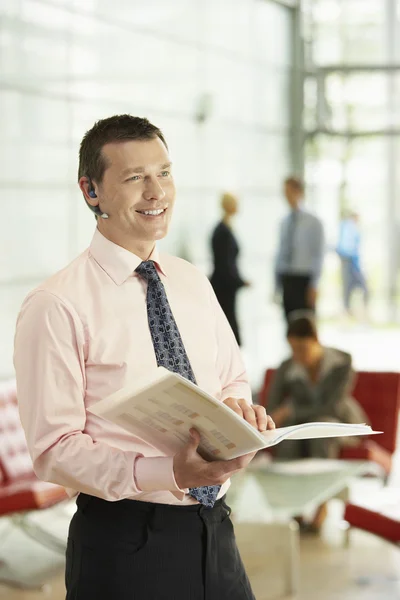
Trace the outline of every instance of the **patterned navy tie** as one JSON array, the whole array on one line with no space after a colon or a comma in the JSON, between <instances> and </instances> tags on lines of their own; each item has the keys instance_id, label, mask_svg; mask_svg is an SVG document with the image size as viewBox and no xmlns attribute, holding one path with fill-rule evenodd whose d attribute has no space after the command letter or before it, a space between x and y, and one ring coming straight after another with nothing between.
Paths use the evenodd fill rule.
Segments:
<instances>
[{"instance_id":1,"label":"patterned navy tie","mask_svg":"<svg viewBox=\"0 0 400 600\"><path fill-rule=\"evenodd\" d=\"M197 383L178 328L168 301L164 286L158 274L153 261L144 261L137 267L136 271L148 284L146 300L149 327L158 366L162 366L173 372L177 373L194 383ZM220 484L189 489L189 493L203 505L210 507L214 505L221 487Z\"/></svg>"}]
</instances>

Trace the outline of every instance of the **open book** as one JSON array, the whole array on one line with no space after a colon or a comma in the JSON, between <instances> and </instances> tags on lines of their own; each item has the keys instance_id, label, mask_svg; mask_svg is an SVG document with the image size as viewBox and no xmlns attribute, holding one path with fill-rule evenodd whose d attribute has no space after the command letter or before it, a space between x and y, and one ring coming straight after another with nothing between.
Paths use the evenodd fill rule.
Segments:
<instances>
[{"instance_id":1,"label":"open book","mask_svg":"<svg viewBox=\"0 0 400 600\"><path fill-rule=\"evenodd\" d=\"M201 438L199 453L208 460L228 460L248 453L275 445L286 439L303 439L378 434L365 424L355 425L336 423L308 423L261 432L258 431L220 401L214 398L186 379L159 366L154 372L132 386L124 388L93 405L88 411L122 427L167 455L175 454L190 438L189 430L193 427L199 431Z\"/></svg>"}]
</instances>

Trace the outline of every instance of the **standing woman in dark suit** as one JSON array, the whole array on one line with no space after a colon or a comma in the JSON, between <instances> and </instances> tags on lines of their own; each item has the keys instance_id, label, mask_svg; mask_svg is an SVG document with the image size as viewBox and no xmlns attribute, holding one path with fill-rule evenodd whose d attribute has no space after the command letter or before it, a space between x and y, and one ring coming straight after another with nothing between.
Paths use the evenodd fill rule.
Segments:
<instances>
[{"instance_id":1,"label":"standing woman in dark suit","mask_svg":"<svg viewBox=\"0 0 400 600\"><path fill-rule=\"evenodd\" d=\"M230 324L239 345L241 345L241 341L238 323L236 317L236 296L237 292L241 287L248 286L248 282L244 281L240 276L237 265L237 260L239 252L239 247L231 228L232 217L238 212L238 200L234 195L227 193L223 193L221 200L221 205L223 213L222 221L217 225L213 233L211 242L213 255L214 269L211 279L211 283L220 304Z\"/></svg>"}]
</instances>

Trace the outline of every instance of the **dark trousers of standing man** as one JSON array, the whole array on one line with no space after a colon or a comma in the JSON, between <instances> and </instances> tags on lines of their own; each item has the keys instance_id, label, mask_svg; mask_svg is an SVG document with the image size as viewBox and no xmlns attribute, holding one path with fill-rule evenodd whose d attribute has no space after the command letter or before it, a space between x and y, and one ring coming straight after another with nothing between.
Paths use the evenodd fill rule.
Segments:
<instances>
[{"instance_id":1,"label":"dark trousers of standing man","mask_svg":"<svg viewBox=\"0 0 400 600\"><path fill-rule=\"evenodd\" d=\"M299 310L315 310L315 306L311 307L308 300L308 292L311 282L311 275L280 274L280 280L282 291L284 312L287 320L291 312Z\"/></svg>"},{"instance_id":2,"label":"dark trousers of standing man","mask_svg":"<svg viewBox=\"0 0 400 600\"><path fill-rule=\"evenodd\" d=\"M345 258L341 258L343 289L343 295L344 307L349 313L351 309L351 301L352 293L358 288L362 290L363 296L364 306L367 306L369 297L369 292L365 277L361 270L356 268L353 264L351 259Z\"/></svg>"},{"instance_id":3,"label":"dark trousers of standing man","mask_svg":"<svg viewBox=\"0 0 400 600\"><path fill-rule=\"evenodd\" d=\"M78 509L71 522L67 550L66 578L67 600L255 600L236 546L229 508L223 499L217 501L213 508L207 508L201 505L181 506L158 504L128 500L110 502L80 493L77 501Z\"/></svg>"}]
</instances>

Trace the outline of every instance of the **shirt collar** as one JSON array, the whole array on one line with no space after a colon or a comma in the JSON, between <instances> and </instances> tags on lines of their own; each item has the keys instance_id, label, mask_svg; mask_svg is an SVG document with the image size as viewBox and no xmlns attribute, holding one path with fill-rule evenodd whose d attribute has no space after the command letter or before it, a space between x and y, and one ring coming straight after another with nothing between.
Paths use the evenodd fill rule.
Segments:
<instances>
[{"instance_id":1,"label":"shirt collar","mask_svg":"<svg viewBox=\"0 0 400 600\"><path fill-rule=\"evenodd\" d=\"M299 215L304 213L305 211L304 207L301 203L296 209L290 209L289 215Z\"/></svg>"},{"instance_id":2,"label":"shirt collar","mask_svg":"<svg viewBox=\"0 0 400 600\"><path fill-rule=\"evenodd\" d=\"M111 278L118 285L124 283L130 276L135 275L135 270L143 260L131 252L109 240L101 234L99 230L96 228L89 250L90 254L100 266ZM165 276L165 272L160 263L159 250L155 247L148 259L154 261L158 270Z\"/></svg>"}]
</instances>

